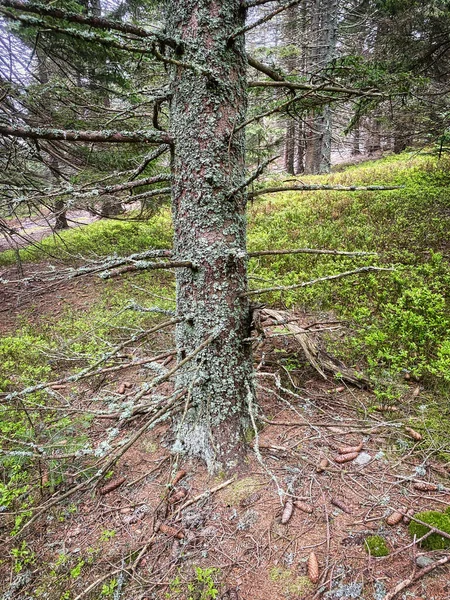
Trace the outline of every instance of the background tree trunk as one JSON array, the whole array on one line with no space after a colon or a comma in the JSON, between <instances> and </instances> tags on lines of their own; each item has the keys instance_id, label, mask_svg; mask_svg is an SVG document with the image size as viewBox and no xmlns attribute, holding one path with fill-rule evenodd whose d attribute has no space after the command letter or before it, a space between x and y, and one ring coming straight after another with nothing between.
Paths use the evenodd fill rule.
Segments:
<instances>
[{"instance_id":1,"label":"background tree trunk","mask_svg":"<svg viewBox=\"0 0 450 600\"><path fill-rule=\"evenodd\" d=\"M173 188L174 252L177 259L192 261L198 268L177 270L177 314L187 319L177 327L177 344L180 359L192 352L213 332L218 336L178 377L177 387L192 389L192 407L177 426L176 451L205 459L210 469L234 467L242 454L242 433L247 424L247 398L252 389L252 367L251 344L243 340L249 336L250 324L248 299L243 295L247 287L246 246L246 196L242 191L231 193L245 180L244 145L244 132L233 133L236 125L244 121L246 112L246 61L243 35L229 45L228 38L235 30L244 25L244 14L240 0L170 0L166 5L168 34L184 40L186 47L182 60L200 65L214 73L211 78L186 68L174 67L172 73L171 129L176 142L173 158Z\"/></svg>"}]
</instances>

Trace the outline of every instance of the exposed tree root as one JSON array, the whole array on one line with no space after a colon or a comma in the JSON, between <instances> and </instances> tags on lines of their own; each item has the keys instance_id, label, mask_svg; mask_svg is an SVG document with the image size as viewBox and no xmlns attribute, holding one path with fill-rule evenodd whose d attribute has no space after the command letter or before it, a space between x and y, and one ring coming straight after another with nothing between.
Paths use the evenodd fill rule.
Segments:
<instances>
[{"instance_id":1,"label":"exposed tree root","mask_svg":"<svg viewBox=\"0 0 450 600\"><path fill-rule=\"evenodd\" d=\"M286 311L279 311L267 308L261 309L261 318L268 317L274 320L278 324L283 325L299 344L306 358L313 368L325 379L327 379L326 371L349 383L358 387L369 387L370 383L367 377L354 369L347 367L340 361L326 352L320 345L317 339L312 333L289 320L290 314Z\"/></svg>"}]
</instances>

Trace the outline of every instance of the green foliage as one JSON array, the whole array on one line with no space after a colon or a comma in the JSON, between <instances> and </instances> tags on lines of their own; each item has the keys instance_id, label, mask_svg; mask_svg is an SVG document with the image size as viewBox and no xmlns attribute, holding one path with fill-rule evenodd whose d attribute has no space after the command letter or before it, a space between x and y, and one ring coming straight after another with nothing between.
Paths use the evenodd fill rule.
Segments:
<instances>
[{"instance_id":1,"label":"green foliage","mask_svg":"<svg viewBox=\"0 0 450 600\"><path fill-rule=\"evenodd\" d=\"M14 565L13 569L15 573L19 573L27 566L35 563L35 553L31 550L26 541L23 541L20 546L16 547L11 550L11 556L13 557Z\"/></svg>"},{"instance_id":2,"label":"green foliage","mask_svg":"<svg viewBox=\"0 0 450 600\"><path fill-rule=\"evenodd\" d=\"M49 373L51 369L48 365L43 354L48 349L48 345L45 339L41 336L32 334L24 330L22 330L13 336L7 336L0 339L0 363L2 367L0 373L0 392L8 391L13 385L19 384L25 386L32 385L46 377Z\"/></svg>"},{"instance_id":3,"label":"green foliage","mask_svg":"<svg viewBox=\"0 0 450 600\"><path fill-rule=\"evenodd\" d=\"M406 370L417 376L431 377L444 383L450 381L450 265L443 250L446 246L450 221L448 206L450 202L450 181L448 160L437 161L428 157L412 157L405 153L351 167L329 176L302 176L302 183L327 183L343 185L403 185L402 189L383 192L288 192L257 201L250 212L249 243L250 250L308 247L379 252L377 257L354 258L305 255L287 255L264 257L250 261L250 280L253 287L286 286L367 265L394 266L393 273L372 273L289 291L266 294L262 297L266 302L282 303L288 306L301 305L313 310L333 312L353 324L354 334L340 349L347 361L366 359L360 366L369 370L374 381L391 385L393 375Z\"/></svg>"},{"instance_id":4,"label":"green foliage","mask_svg":"<svg viewBox=\"0 0 450 600\"><path fill-rule=\"evenodd\" d=\"M103 584L101 592L101 597L103 597L110 598L114 596L114 593L118 585L117 579L113 578L109 583Z\"/></svg>"},{"instance_id":5,"label":"green foliage","mask_svg":"<svg viewBox=\"0 0 450 600\"><path fill-rule=\"evenodd\" d=\"M195 567L195 577L186 583L184 583L179 573L170 583L169 590L165 595L166 600L171 600L178 598L185 600L213 600L218 598L219 590L214 580L220 573L219 569L211 567Z\"/></svg>"},{"instance_id":6,"label":"green foliage","mask_svg":"<svg viewBox=\"0 0 450 600\"><path fill-rule=\"evenodd\" d=\"M428 524L450 535L450 515L448 509L445 513L437 511L425 511L414 515L415 518ZM420 542L421 546L430 550L442 550L450 547L450 539L443 536L437 533L433 533ZM425 525L420 524L412 520L409 526L409 533L417 539L422 537L430 531L430 528Z\"/></svg>"},{"instance_id":7,"label":"green foliage","mask_svg":"<svg viewBox=\"0 0 450 600\"><path fill-rule=\"evenodd\" d=\"M372 535L365 538L364 546L367 553L374 557L380 557L389 555L390 552L385 540L382 536L376 535Z\"/></svg>"}]
</instances>

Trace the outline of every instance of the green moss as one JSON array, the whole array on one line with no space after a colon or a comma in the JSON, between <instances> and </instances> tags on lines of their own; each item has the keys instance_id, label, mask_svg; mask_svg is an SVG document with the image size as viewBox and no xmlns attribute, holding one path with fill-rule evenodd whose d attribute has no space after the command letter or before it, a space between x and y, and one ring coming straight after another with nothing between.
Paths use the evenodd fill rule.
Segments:
<instances>
[{"instance_id":1,"label":"green moss","mask_svg":"<svg viewBox=\"0 0 450 600\"><path fill-rule=\"evenodd\" d=\"M297 576L290 570L279 567L273 567L269 572L269 579L280 586L285 596L292 596L302 598L308 592L315 588L314 587L309 578L305 576Z\"/></svg>"},{"instance_id":2,"label":"green moss","mask_svg":"<svg viewBox=\"0 0 450 600\"><path fill-rule=\"evenodd\" d=\"M245 498L254 492L260 489L261 485L258 479L250 477L247 477L237 481L226 489L224 500L226 503L232 506L236 506Z\"/></svg>"},{"instance_id":3,"label":"green moss","mask_svg":"<svg viewBox=\"0 0 450 600\"><path fill-rule=\"evenodd\" d=\"M445 513L437 511L425 511L414 515L415 518L428 524L450 535L450 511L448 508ZM421 546L430 550L438 550L445 549L450 547L450 539L443 537L437 533L433 533L420 543ZM411 536L415 535L417 539L423 537L426 533L430 531L429 527L413 521L410 522L409 529Z\"/></svg>"},{"instance_id":4,"label":"green moss","mask_svg":"<svg viewBox=\"0 0 450 600\"><path fill-rule=\"evenodd\" d=\"M390 554L390 552L385 540L382 536L376 535L366 537L364 546L367 553L374 557L379 557L386 556Z\"/></svg>"}]
</instances>

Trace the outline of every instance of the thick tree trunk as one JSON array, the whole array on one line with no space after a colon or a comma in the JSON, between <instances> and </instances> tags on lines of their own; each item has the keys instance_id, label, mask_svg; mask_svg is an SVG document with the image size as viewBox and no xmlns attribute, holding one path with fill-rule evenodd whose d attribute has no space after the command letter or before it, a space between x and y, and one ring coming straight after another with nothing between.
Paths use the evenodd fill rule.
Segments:
<instances>
[{"instance_id":1,"label":"thick tree trunk","mask_svg":"<svg viewBox=\"0 0 450 600\"><path fill-rule=\"evenodd\" d=\"M232 192L243 184L245 175L243 131L233 134L236 125L244 121L246 112L246 61L243 35L229 45L228 37L245 23L240 0L170 0L166 3L168 34L184 40L186 50L180 60L198 65L211 71L211 78L192 69L175 66L172 71L171 129L176 141L173 158L173 191L174 251L177 259L193 261L197 269L177 269L177 312L186 319L177 329L177 344L180 359L188 355L212 334L216 336L212 343L185 367L178 378L177 387L190 389L192 406L176 428L177 437L174 450L204 459L210 469L234 467L241 458L243 429L247 426L247 402L252 390L252 369L251 346L245 339L249 334L249 304L244 294L247 286L246 257L246 197L243 191Z\"/></svg>"}]
</instances>

